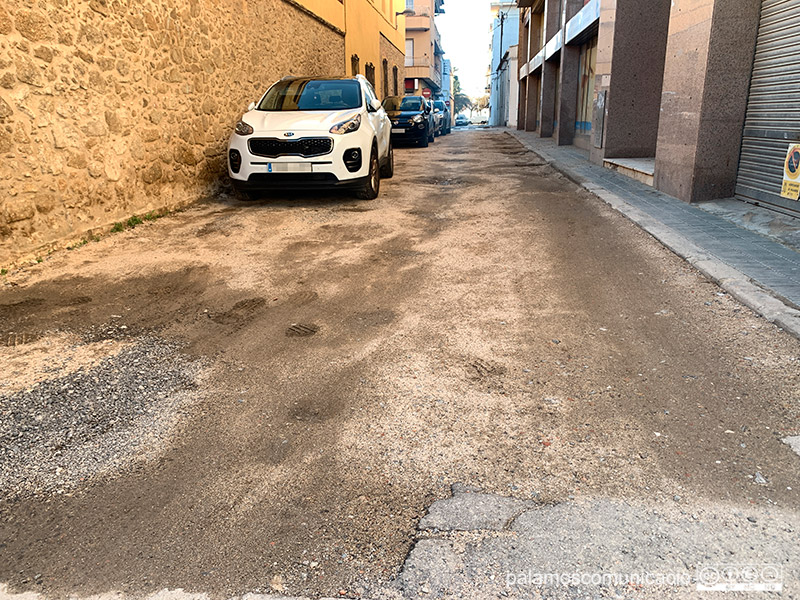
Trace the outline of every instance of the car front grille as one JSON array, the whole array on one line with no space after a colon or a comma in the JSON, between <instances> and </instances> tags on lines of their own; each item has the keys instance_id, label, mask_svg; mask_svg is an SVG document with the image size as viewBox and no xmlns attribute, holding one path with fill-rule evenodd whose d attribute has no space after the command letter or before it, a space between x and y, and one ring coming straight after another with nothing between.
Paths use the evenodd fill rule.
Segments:
<instances>
[{"instance_id":1,"label":"car front grille","mask_svg":"<svg viewBox=\"0 0 800 600\"><path fill-rule=\"evenodd\" d=\"M330 173L254 173L248 177L248 183L268 183L291 184L299 184L313 182L322 183L326 182L331 183L335 183L339 181L335 174Z\"/></svg>"},{"instance_id":2,"label":"car front grille","mask_svg":"<svg viewBox=\"0 0 800 600\"><path fill-rule=\"evenodd\" d=\"M292 156L311 157L318 156L330 153L333 147L333 141L329 138L305 138L294 140L283 140L272 138L254 138L249 141L250 152L254 155L272 158L283 156Z\"/></svg>"}]
</instances>

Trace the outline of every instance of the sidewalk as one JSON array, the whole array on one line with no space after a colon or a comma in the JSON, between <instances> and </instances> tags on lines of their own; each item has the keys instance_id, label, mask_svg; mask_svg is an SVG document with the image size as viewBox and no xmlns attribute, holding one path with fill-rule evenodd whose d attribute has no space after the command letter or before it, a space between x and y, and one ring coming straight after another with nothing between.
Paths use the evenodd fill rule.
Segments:
<instances>
[{"instance_id":1,"label":"sidewalk","mask_svg":"<svg viewBox=\"0 0 800 600\"><path fill-rule=\"evenodd\" d=\"M572 146L557 146L552 139L542 138L535 134L506 128L505 131L568 177L596 195L637 224L722 287L739 300L775 324L800 338L800 253L774 239L744 228L722 217L667 195L635 180L588 161L588 153Z\"/></svg>"}]
</instances>

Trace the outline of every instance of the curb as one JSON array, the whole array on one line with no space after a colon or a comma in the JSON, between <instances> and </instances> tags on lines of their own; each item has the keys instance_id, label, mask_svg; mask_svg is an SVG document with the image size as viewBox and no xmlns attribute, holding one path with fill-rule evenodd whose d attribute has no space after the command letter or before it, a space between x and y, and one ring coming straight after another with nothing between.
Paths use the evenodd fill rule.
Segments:
<instances>
[{"instance_id":1,"label":"curb","mask_svg":"<svg viewBox=\"0 0 800 600\"><path fill-rule=\"evenodd\" d=\"M686 261L726 291L733 297L772 323L800 339L800 312L788 305L770 290L761 286L742 273L706 251L681 234L627 202L622 198L605 188L585 178L571 169L562 165L545 151L534 147L512 131L505 131L511 136L566 177L602 200L653 237L671 251Z\"/></svg>"}]
</instances>

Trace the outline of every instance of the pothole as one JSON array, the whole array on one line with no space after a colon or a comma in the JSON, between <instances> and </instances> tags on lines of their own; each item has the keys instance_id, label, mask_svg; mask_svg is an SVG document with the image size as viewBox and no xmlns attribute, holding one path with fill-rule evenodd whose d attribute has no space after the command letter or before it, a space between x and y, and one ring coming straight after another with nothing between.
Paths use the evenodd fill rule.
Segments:
<instances>
[{"instance_id":1,"label":"pothole","mask_svg":"<svg viewBox=\"0 0 800 600\"><path fill-rule=\"evenodd\" d=\"M437 176L426 178L419 178L415 180L418 184L429 185L448 187L463 185L467 183L464 179L457 177Z\"/></svg>"}]
</instances>

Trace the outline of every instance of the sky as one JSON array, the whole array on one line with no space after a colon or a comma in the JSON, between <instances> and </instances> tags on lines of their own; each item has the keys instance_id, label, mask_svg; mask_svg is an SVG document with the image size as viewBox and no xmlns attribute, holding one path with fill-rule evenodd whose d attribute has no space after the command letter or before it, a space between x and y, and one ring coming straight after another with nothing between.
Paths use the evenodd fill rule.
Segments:
<instances>
[{"instance_id":1,"label":"sky","mask_svg":"<svg viewBox=\"0 0 800 600\"><path fill-rule=\"evenodd\" d=\"M490 0L445 0L444 6L445 14L436 17L436 22L441 35L445 58L450 60L458 75L463 91L471 97L485 96L486 76L490 60L489 50L491 19Z\"/></svg>"}]
</instances>

